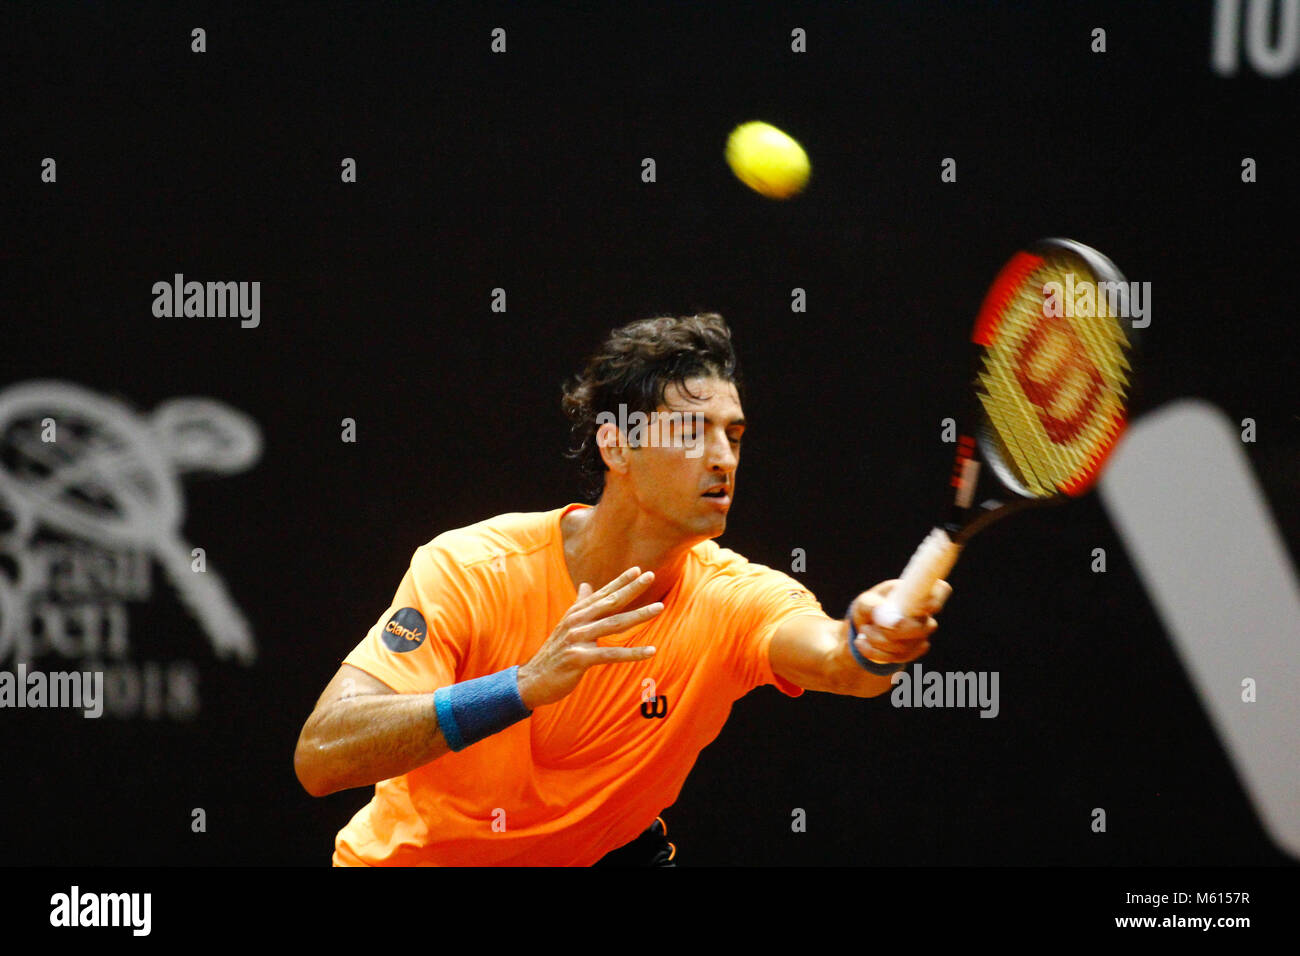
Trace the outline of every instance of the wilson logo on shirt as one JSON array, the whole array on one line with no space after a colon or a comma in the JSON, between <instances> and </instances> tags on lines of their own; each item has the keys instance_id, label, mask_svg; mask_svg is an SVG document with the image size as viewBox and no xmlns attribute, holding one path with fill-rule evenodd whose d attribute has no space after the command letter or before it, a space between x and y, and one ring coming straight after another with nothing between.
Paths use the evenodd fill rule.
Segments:
<instances>
[{"instance_id":1,"label":"wilson logo on shirt","mask_svg":"<svg viewBox=\"0 0 1300 956\"><path fill-rule=\"evenodd\" d=\"M427 633L427 625L421 613L414 608L403 608L395 613L384 626L382 636L385 644L391 651L402 653L417 649L423 642Z\"/></svg>"},{"instance_id":2,"label":"wilson logo on shirt","mask_svg":"<svg viewBox=\"0 0 1300 956\"><path fill-rule=\"evenodd\" d=\"M651 700L643 700L640 706L640 711L642 716L647 719L662 719L666 716L668 709L668 697L661 693Z\"/></svg>"}]
</instances>

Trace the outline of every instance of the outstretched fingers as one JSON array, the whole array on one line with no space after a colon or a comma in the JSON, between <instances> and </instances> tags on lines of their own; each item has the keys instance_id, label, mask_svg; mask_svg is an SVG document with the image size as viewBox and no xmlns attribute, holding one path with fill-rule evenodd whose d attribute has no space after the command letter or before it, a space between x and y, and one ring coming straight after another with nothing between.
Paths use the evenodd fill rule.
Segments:
<instances>
[{"instance_id":1,"label":"outstretched fingers","mask_svg":"<svg viewBox=\"0 0 1300 956\"><path fill-rule=\"evenodd\" d=\"M601 618L624 607L648 588L655 578L653 572L641 572L639 568L633 566L593 593L585 582L580 586L578 598L570 608L569 615L578 623L583 623ZM587 594L583 594L583 588L587 588Z\"/></svg>"},{"instance_id":2,"label":"outstretched fingers","mask_svg":"<svg viewBox=\"0 0 1300 956\"><path fill-rule=\"evenodd\" d=\"M653 646L640 646L636 647L595 647L591 649L591 663L595 665L624 662L635 662L654 656L657 649Z\"/></svg>"},{"instance_id":3,"label":"outstretched fingers","mask_svg":"<svg viewBox=\"0 0 1300 956\"><path fill-rule=\"evenodd\" d=\"M664 609L663 602L654 602L638 609L598 619L575 628L575 635L579 640L594 641L601 637L619 633L654 617Z\"/></svg>"}]
</instances>

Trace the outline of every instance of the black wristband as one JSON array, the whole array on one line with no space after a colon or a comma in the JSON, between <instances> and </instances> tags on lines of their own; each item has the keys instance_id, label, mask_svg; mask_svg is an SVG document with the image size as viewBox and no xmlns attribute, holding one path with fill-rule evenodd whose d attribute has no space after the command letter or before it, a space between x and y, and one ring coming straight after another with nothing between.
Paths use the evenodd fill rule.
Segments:
<instances>
[{"instance_id":1,"label":"black wristband","mask_svg":"<svg viewBox=\"0 0 1300 956\"><path fill-rule=\"evenodd\" d=\"M904 663L878 663L870 660L862 655L857 649L854 642L858 634L853 621L852 606L846 616L849 633L849 648L856 662L864 669L879 676L889 676L902 670L907 665Z\"/></svg>"}]
</instances>

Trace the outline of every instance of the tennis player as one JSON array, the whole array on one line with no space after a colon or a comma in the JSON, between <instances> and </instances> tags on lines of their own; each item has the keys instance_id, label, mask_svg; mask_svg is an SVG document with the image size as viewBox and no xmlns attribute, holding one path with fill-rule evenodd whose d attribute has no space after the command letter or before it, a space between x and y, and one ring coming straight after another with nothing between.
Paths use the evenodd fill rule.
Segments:
<instances>
[{"instance_id":1,"label":"tennis player","mask_svg":"<svg viewBox=\"0 0 1300 956\"><path fill-rule=\"evenodd\" d=\"M808 689L870 698L891 689L890 674L925 653L949 585L937 583L926 618L907 619L888 632L872 625L871 612L893 585L886 581L857 596L844 619L828 617L817 600L799 581L717 545L734 498L744 420L740 380L729 328L718 314L642 320L615 330L566 389L563 402L574 431L574 454L602 486L596 505L572 504L545 513L507 514L441 534L417 550L390 606L341 666L305 723L294 754L297 777L312 796L374 784L374 796L337 835L335 865L655 865L675 862L660 813L675 801L700 751L717 736L736 700L758 685L771 684L793 697Z\"/></svg>"}]
</instances>

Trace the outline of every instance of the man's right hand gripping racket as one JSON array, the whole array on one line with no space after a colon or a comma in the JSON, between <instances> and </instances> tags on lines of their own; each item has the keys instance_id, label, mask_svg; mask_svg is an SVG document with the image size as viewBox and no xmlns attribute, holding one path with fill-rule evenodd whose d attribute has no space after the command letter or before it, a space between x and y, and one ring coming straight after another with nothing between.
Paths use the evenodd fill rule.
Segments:
<instances>
[{"instance_id":1,"label":"man's right hand gripping racket","mask_svg":"<svg viewBox=\"0 0 1300 956\"><path fill-rule=\"evenodd\" d=\"M874 609L874 622L886 628L923 611L935 582L948 574L967 541L994 521L1023 508L1080 496L1094 484L1124 428L1132 374L1127 283L1108 257L1081 243L1060 238L1042 240L1016 253L1002 269L985 297L971 337L976 351L972 402L961 430L950 484L954 493L950 509L916 551L885 601ZM991 471L997 483L988 480L993 496L976 503L982 473Z\"/></svg>"}]
</instances>

